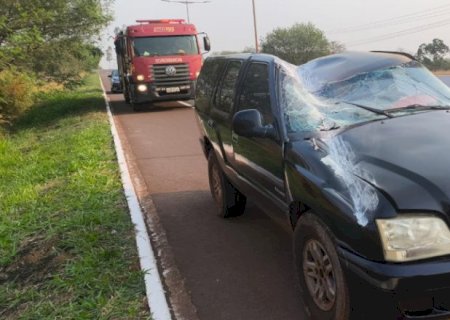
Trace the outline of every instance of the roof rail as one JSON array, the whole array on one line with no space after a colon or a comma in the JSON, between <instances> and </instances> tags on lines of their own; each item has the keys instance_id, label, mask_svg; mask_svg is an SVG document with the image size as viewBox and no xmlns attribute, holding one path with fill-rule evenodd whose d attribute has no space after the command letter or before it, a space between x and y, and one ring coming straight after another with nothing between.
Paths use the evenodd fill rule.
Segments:
<instances>
[{"instance_id":1,"label":"roof rail","mask_svg":"<svg viewBox=\"0 0 450 320\"><path fill-rule=\"evenodd\" d=\"M179 24L184 24L186 20L182 19L160 19L158 20L136 20L137 23L145 24L143 23L152 24L164 23Z\"/></svg>"},{"instance_id":2,"label":"roof rail","mask_svg":"<svg viewBox=\"0 0 450 320\"><path fill-rule=\"evenodd\" d=\"M412 60L416 60L416 58L412 55L408 53L399 51L387 51L379 50L381 51L375 50L374 51L370 51L370 52L377 53L387 53L401 55L405 56L411 59Z\"/></svg>"}]
</instances>

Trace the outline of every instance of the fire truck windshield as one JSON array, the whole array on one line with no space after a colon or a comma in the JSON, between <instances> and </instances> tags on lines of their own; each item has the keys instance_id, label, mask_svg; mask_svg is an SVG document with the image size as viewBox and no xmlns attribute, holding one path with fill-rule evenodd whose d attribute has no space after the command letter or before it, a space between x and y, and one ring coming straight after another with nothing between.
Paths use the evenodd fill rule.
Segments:
<instances>
[{"instance_id":1,"label":"fire truck windshield","mask_svg":"<svg viewBox=\"0 0 450 320\"><path fill-rule=\"evenodd\" d=\"M135 56L157 56L180 55L192 55L199 54L196 37L192 35L185 36L175 36L153 37L144 37L134 38L133 44Z\"/></svg>"}]
</instances>

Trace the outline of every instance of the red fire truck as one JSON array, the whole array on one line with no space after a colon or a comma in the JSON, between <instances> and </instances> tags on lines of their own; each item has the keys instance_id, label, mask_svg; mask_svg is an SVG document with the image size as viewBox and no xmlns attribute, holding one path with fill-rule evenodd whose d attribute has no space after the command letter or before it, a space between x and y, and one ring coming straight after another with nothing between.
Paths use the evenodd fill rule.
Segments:
<instances>
[{"instance_id":1,"label":"red fire truck","mask_svg":"<svg viewBox=\"0 0 450 320\"><path fill-rule=\"evenodd\" d=\"M199 34L193 24L187 24L183 19L166 19L162 20L137 20L138 24L129 26L123 31L118 34L115 40L115 45L117 56L118 68L122 81L123 91L126 102L131 104L134 110L139 110L143 103L149 103L159 101L190 100L194 97L196 81L202 65L202 54L199 44L200 35L203 35L203 44L205 52L210 50L210 42L207 34Z\"/></svg>"}]
</instances>

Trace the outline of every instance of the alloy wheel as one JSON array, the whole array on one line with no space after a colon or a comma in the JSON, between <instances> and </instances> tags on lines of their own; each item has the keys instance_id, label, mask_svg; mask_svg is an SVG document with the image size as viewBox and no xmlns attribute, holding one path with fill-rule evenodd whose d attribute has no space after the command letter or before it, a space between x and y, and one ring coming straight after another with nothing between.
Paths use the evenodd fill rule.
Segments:
<instances>
[{"instance_id":1,"label":"alloy wheel","mask_svg":"<svg viewBox=\"0 0 450 320\"><path fill-rule=\"evenodd\" d=\"M321 243L316 240L309 240L303 251L303 270L304 276L309 292L315 303L321 310L328 311L332 309L336 300L336 282L331 259Z\"/></svg>"}]
</instances>

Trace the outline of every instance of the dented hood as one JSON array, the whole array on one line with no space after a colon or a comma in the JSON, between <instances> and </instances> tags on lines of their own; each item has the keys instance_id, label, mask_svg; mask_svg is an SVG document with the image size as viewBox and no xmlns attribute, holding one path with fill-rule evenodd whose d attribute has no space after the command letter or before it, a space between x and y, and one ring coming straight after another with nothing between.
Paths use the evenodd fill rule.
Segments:
<instances>
[{"instance_id":1,"label":"dented hood","mask_svg":"<svg viewBox=\"0 0 450 320\"><path fill-rule=\"evenodd\" d=\"M378 121L346 130L333 139L339 138L346 142L354 154L359 169L370 177L369 183L381 191L392 203L398 210L418 210L435 211L450 214L450 113L445 111L429 111L398 117L382 121Z\"/></svg>"}]
</instances>

